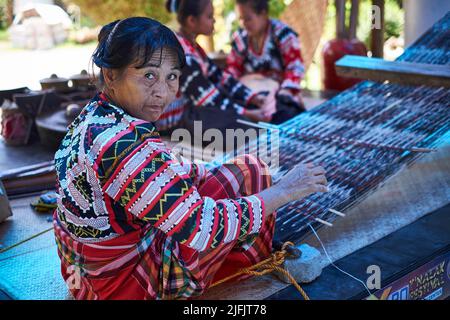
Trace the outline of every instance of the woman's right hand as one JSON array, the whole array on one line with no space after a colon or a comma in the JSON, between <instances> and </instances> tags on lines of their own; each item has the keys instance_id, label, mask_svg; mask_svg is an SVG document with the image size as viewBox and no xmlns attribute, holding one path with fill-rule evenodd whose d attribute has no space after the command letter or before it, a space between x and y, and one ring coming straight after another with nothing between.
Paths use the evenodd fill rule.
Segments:
<instances>
[{"instance_id":1,"label":"woman's right hand","mask_svg":"<svg viewBox=\"0 0 450 320\"><path fill-rule=\"evenodd\" d=\"M262 191L260 195L263 199L267 213L270 214L279 208L292 201L298 200L317 192L328 192L327 181L325 174L325 170L320 166L316 166L310 162L306 164L299 164L297 165L283 176L275 185Z\"/></svg>"},{"instance_id":2,"label":"woman's right hand","mask_svg":"<svg viewBox=\"0 0 450 320\"><path fill-rule=\"evenodd\" d=\"M311 194L318 192L328 192L327 181L325 175L325 171L323 167L315 165L311 163L299 164L284 175L276 185L280 190L282 192L288 196L288 202L300 199L308 196Z\"/></svg>"},{"instance_id":3,"label":"woman's right hand","mask_svg":"<svg viewBox=\"0 0 450 320\"><path fill-rule=\"evenodd\" d=\"M311 163L299 164L297 165L283 176L276 184L266 189L259 193L264 202L267 214L272 214L279 208L292 201L298 200L317 192L328 192L327 181L325 174L325 170L320 166L316 166Z\"/></svg>"},{"instance_id":4,"label":"woman's right hand","mask_svg":"<svg viewBox=\"0 0 450 320\"><path fill-rule=\"evenodd\" d=\"M254 109L250 110L246 110L244 114L245 116L254 122L266 122L270 121L271 117L266 115L264 112L264 110L258 109Z\"/></svg>"}]
</instances>

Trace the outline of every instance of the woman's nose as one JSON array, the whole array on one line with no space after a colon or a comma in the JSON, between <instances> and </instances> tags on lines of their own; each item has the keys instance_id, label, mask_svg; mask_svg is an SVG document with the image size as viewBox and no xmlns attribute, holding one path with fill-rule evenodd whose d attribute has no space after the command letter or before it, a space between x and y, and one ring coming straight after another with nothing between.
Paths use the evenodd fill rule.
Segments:
<instances>
[{"instance_id":1,"label":"woman's nose","mask_svg":"<svg viewBox=\"0 0 450 320\"><path fill-rule=\"evenodd\" d=\"M167 97L168 91L168 86L165 81L158 81L153 87L153 96L157 98L165 99Z\"/></svg>"}]
</instances>

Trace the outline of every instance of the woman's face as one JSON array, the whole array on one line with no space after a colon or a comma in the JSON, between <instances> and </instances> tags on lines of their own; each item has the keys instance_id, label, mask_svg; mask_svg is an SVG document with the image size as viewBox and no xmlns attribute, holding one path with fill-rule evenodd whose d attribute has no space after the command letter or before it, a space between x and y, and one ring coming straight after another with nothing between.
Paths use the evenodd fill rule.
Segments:
<instances>
[{"instance_id":1,"label":"woman's face","mask_svg":"<svg viewBox=\"0 0 450 320\"><path fill-rule=\"evenodd\" d=\"M163 49L162 52L157 49L145 67L137 68L135 64L129 66L121 72L117 70L111 70L113 79L112 81L106 81L107 87L105 91L113 100L128 113L134 117L151 122L156 121L161 115L167 106L175 99L179 86L179 78L181 74L177 55L169 49Z\"/></svg>"},{"instance_id":2,"label":"woman's face","mask_svg":"<svg viewBox=\"0 0 450 320\"><path fill-rule=\"evenodd\" d=\"M195 17L194 16L195 22L195 33L198 34L209 36L210 35L214 32L214 25L215 21L214 16L214 9L212 3L212 1L208 0L206 5L203 11L199 16Z\"/></svg>"},{"instance_id":3,"label":"woman's face","mask_svg":"<svg viewBox=\"0 0 450 320\"><path fill-rule=\"evenodd\" d=\"M258 14L253 9L249 4L237 4L236 7L237 12L241 26L242 27L247 30L248 34L251 36L255 36L260 34L264 32L267 26L268 19L268 12L264 11Z\"/></svg>"}]
</instances>

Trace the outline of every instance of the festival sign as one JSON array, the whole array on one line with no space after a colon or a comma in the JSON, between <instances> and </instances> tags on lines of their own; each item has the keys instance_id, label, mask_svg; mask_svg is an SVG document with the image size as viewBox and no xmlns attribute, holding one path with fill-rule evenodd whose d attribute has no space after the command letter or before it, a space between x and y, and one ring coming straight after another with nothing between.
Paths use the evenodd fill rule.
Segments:
<instances>
[{"instance_id":1,"label":"festival sign","mask_svg":"<svg viewBox=\"0 0 450 320\"><path fill-rule=\"evenodd\" d=\"M373 295L365 299L394 300L443 300L450 295L450 252L447 252L406 275L374 293Z\"/></svg>"}]
</instances>

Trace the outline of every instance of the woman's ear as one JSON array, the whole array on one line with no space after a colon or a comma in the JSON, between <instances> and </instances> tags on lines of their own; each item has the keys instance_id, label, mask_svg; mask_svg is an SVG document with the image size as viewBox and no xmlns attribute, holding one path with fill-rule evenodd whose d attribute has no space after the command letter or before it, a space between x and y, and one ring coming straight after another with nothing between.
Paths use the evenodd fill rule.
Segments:
<instances>
[{"instance_id":1,"label":"woman's ear","mask_svg":"<svg viewBox=\"0 0 450 320\"><path fill-rule=\"evenodd\" d=\"M106 68L102 68L102 72L106 87L112 88L114 82L116 77L115 78L115 74L112 69Z\"/></svg>"},{"instance_id":2,"label":"woman's ear","mask_svg":"<svg viewBox=\"0 0 450 320\"><path fill-rule=\"evenodd\" d=\"M195 30L197 25L197 20L195 16L191 15L187 17L185 21L186 25L189 29L190 30Z\"/></svg>"}]
</instances>

